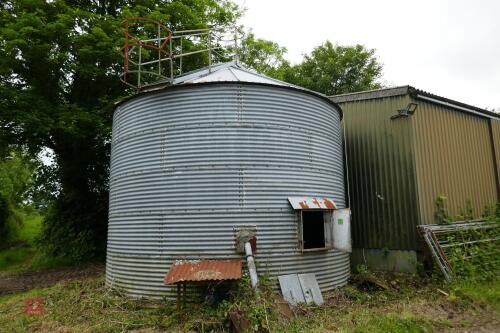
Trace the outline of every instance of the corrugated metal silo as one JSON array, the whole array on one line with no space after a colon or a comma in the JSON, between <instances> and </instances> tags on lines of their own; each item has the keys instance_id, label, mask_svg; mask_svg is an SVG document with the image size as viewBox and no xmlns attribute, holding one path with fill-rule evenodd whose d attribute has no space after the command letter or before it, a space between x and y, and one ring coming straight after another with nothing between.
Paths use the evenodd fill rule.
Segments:
<instances>
[{"instance_id":1,"label":"corrugated metal silo","mask_svg":"<svg viewBox=\"0 0 500 333\"><path fill-rule=\"evenodd\" d=\"M256 74L233 62L181 77L176 84L137 95L121 103L114 114L111 162L109 227L106 278L107 285L124 290L129 295L139 297L160 297L175 292L163 284L163 277L175 259L215 259L242 258L235 250L234 230L240 226L256 226L258 245L255 257L261 272L267 268L272 275L298 273L315 273L321 288L325 290L346 284L349 274L349 254L332 249L303 253L298 247L297 216L286 198L296 196L320 196L333 198L338 208L345 206L341 110L321 95Z\"/></svg>"}]
</instances>

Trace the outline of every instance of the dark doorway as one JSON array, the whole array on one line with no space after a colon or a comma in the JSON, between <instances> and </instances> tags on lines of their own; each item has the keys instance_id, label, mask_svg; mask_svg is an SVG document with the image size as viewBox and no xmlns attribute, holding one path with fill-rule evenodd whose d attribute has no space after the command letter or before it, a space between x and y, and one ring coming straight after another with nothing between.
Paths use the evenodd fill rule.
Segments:
<instances>
[{"instance_id":1,"label":"dark doorway","mask_svg":"<svg viewBox=\"0 0 500 333\"><path fill-rule=\"evenodd\" d=\"M306 249L325 248L324 215L324 211L302 211L302 219L303 241L303 248Z\"/></svg>"}]
</instances>

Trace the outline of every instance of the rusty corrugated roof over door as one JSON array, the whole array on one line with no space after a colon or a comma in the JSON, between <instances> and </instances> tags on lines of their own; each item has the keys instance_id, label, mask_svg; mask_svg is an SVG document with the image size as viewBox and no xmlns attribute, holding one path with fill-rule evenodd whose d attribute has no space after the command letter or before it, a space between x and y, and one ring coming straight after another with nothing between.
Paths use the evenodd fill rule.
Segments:
<instances>
[{"instance_id":1,"label":"rusty corrugated roof over door","mask_svg":"<svg viewBox=\"0 0 500 333\"><path fill-rule=\"evenodd\" d=\"M234 280L241 279L242 273L242 265L241 260L192 260L186 261L178 260L173 263L164 280L165 284L173 284L179 282L187 282L208 281L212 280L216 281L227 280Z\"/></svg>"},{"instance_id":2,"label":"rusty corrugated roof over door","mask_svg":"<svg viewBox=\"0 0 500 333\"><path fill-rule=\"evenodd\" d=\"M294 210L301 209L335 209L337 208L333 200L329 198L311 197L289 197L288 199Z\"/></svg>"}]
</instances>

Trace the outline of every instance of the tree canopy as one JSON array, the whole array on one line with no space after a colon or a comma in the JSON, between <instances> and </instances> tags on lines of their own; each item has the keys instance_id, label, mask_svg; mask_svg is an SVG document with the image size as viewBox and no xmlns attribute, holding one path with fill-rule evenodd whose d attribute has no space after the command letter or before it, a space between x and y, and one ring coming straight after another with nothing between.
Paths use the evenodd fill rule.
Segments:
<instances>
[{"instance_id":1,"label":"tree canopy","mask_svg":"<svg viewBox=\"0 0 500 333\"><path fill-rule=\"evenodd\" d=\"M17 211L30 202L30 186L33 181L33 174L36 167L36 163L29 155L22 151L13 150L6 156L0 160L0 249L10 244L10 242L16 235L17 230L22 222L18 215Z\"/></svg>"},{"instance_id":2,"label":"tree canopy","mask_svg":"<svg viewBox=\"0 0 500 333\"><path fill-rule=\"evenodd\" d=\"M175 1L155 0L119 1L57 0L53 1L35 0L4 1L0 6L0 139L11 144L26 146L33 155L46 148L54 150L56 167L52 169L52 178L58 182L60 190L45 220L42 241L50 254L82 259L104 254L107 230L108 184L111 122L114 102L129 93L119 80L122 61L120 52L123 41L121 22L126 17L142 16L160 20L173 30L232 26L239 13L237 7L229 1L217 0L179 0Z\"/></svg>"},{"instance_id":3,"label":"tree canopy","mask_svg":"<svg viewBox=\"0 0 500 333\"><path fill-rule=\"evenodd\" d=\"M239 59L245 64L258 72L283 81L285 72L289 67L289 63L284 57L287 51L287 49L274 42L256 37L253 33L247 33L242 39L242 41L238 51Z\"/></svg>"},{"instance_id":4,"label":"tree canopy","mask_svg":"<svg viewBox=\"0 0 500 333\"><path fill-rule=\"evenodd\" d=\"M376 56L374 49L367 49L363 45L347 46L334 45L329 40L317 47L309 54L305 55L303 61L295 65L291 65L285 58L287 49L274 42L257 38L250 32L243 38L239 52L242 62L254 69L269 76L328 95L332 95L380 88L382 86L380 82L383 67Z\"/></svg>"},{"instance_id":5,"label":"tree canopy","mask_svg":"<svg viewBox=\"0 0 500 333\"><path fill-rule=\"evenodd\" d=\"M47 149L54 152L54 165L40 168L36 180L45 182L46 193L43 200L53 199L44 222L42 243L49 254L70 257L77 260L104 255L107 232L109 160L111 125L114 102L132 92L119 81L122 64L121 50L123 39L121 22L124 18L141 16L161 21L171 30L200 29L211 27L231 28L241 14L239 7L229 0L126 0L104 1L82 0L8 0L0 3L0 159L9 156L9 146L21 147L34 156ZM334 94L377 87L382 68L372 51L361 46L349 47L335 46L328 42L318 47L299 64L292 67L284 57L286 49L271 41L256 38L252 33L247 33L240 46L240 59L249 66L268 75L327 94ZM201 54L186 59L183 65L186 70L199 67L205 60Z\"/></svg>"},{"instance_id":6,"label":"tree canopy","mask_svg":"<svg viewBox=\"0 0 500 333\"><path fill-rule=\"evenodd\" d=\"M382 83L378 82L382 75L382 66L375 55L375 50L371 49L366 49L363 45L349 46L345 46L335 45L328 41L323 44L315 48L310 54L305 56L303 62L291 67L285 71L284 80L289 82L328 95L332 95L374 89L380 88Z\"/></svg>"}]
</instances>

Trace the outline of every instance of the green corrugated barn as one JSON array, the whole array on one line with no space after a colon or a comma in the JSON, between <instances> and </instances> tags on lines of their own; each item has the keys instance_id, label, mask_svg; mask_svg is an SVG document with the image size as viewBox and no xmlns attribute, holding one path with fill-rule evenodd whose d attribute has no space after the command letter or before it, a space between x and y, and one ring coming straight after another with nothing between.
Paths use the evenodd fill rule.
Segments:
<instances>
[{"instance_id":1,"label":"green corrugated barn","mask_svg":"<svg viewBox=\"0 0 500 333\"><path fill-rule=\"evenodd\" d=\"M447 198L446 207L450 213L459 214L465 209L469 199L474 207L473 214L480 217L485 206L494 204L499 201L500 193L499 174L500 156L500 115L492 112L422 91L409 86L398 87L333 96L331 100L339 104L344 111L350 206L352 211L353 264L365 263L374 268L393 270L415 270L420 247L416 230L417 225L435 223L436 197L443 195Z\"/></svg>"}]
</instances>

